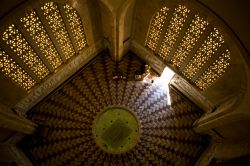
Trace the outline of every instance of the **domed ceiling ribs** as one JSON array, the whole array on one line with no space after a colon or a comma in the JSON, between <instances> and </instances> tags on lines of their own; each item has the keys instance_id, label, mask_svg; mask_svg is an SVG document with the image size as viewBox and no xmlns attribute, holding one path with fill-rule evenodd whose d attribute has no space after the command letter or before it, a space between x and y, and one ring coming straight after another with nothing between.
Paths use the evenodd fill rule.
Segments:
<instances>
[{"instance_id":1,"label":"domed ceiling ribs","mask_svg":"<svg viewBox=\"0 0 250 166\"><path fill-rule=\"evenodd\" d=\"M106 164L137 164L162 165L166 164L189 165L200 155L200 151L206 146L206 138L192 131L192 125L194 121L201 116L202 112L185 98L176 91L171 88L172 105L170 108L167 104L167 94L163 91L159 85L143 83L143 82L134 81L134 73L145 65L132 54L125 56L121 62L117 64L104 54L99 56L87 66L88 67L80 72L68 82L37 106L28 114L29 118L38 123L42 127L31 138L25 146L33 158L38 164L45 165L70 165L74 164L87 165L97 163L101 165ZM108 106L119 105L130 109L135 113L139 120L141 128L141 134L139 142L134 148L126 153L119 155L112 155L102 150L95 144L92 131L94 120L97 114ZM118 66L123 71L126 76L127 80L113 80L113 71Z\"/></svg>"},{"instance_id":2,"label":"domed ceiling ribs","mask_svg":"<svg viewBox=\"0 0 250 166\"><path fill-rule=\"evenodd\" d=\"M66 4L58 4L54 2L48 2L27 12L18 18L10 25L1 32L1 55L3 58L0 67L4 74L20 86L28 91L37 83L38 83L54 71L74 55L76 55L80 51L87 46L87 44L81 19L75 9ZM17 66L18 63L18 72L7 71L10 74L6 74L7 69L4 68L8 66L6 65ZM12 75L16 74L23 75L16 80ZM26 79L28 74L30 78Z\"/></svg>"}]
</instances>

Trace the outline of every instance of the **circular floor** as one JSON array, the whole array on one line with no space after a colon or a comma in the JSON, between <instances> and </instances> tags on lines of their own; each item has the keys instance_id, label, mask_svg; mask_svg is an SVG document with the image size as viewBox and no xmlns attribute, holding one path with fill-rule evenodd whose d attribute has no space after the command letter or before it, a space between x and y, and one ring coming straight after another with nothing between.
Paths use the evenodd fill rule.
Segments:
<instances>
[{"instance_id":1,"label":"circular floor","mask_svg":"<svg viewBox=\"0 0 250 166\"><path fill-rule=\"evenodd\" d=\"M139 137L140 133L140 129L138 121L135 115L129 110L125 108L117 107L112 107L106 109L99 114L96 119L94 123L93 132L95 139L95 141L100 148L107 152L115 154L118 154L126 152L131 149L137 144Z\"/></svg>"}]
</instances>

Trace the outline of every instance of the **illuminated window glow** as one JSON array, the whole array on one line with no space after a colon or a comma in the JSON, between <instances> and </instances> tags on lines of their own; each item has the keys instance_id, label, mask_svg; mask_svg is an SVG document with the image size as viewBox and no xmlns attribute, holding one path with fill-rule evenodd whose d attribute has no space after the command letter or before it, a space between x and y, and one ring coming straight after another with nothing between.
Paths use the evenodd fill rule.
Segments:
<instances>
[{"instance_id":1,"label":"illuminated window glow","mask_svg":"<svg viewBox=\"0 0 250 166\"><path fill-rule=\"evenodd\" d=\"M208 37L188 64L183 73L189 79L190 79L200 70L202 66L208 62L212 55L215 54L218 49L224 42L223 36L219 33L219 32L215 27L214 31L212 31Z\"/></svg>"},{"instance_id":2,"label":"illuminated window glow","mask_svg":"<svg viewBox=\"0 0 250 166\"><path fill-rule=\"evenodd\" d=\"M64 8L66 16L70 25L71 30L73 34L75 40L79 51L85 47L87 46L87 42L85 36L84 30L81 19L77 13L75 9L68 5L64 5Z\"/></svg>"},{"instance_id":3,"label":"illuminated window glow","mask_svg":"<svg viewBox=\"0 0 250 166\"><path fill-rule=\"evenodd\" d=\"M29 68L41 79L42 79L49 74L49 71L42 61L26 40L23 35L17 28L14 24L12 24L4 31L3 35L3 39L6 43Z\"/></svg>"},{"instance_id":4,"label":"illuminated window glow","mask_svg":"<svg viewBox=\"0 0 250 166\"><path fill-rule=\"evenodd\" d=\"M60 45L61 48L67 59L71 58L75 53L71 42L68 34L64 23L61 15L60 14L57 4L53 2L47 2L41 8L44 13L46 20L47 20L50 27L50 28L54 34L55 37Z\"/></svg>"},{"instance_id":5,"label":"illuminated window glow","mask_svg":"<svg viewBox=\"0 0 250 166\"><path fill-rule=\"evenodd\" d=\"M185 7L186 6L180 5L176 8L175 7L175 12L173 13L173 17L171 18L170 23L168 27L167 31L163 40L160 48L159 55L164 58L168 56L169 52L172 50L173 46L174 45L177 38L178 37L183 25L184 25L185 22L188 14L191 11Z\"/></svg>"},{"instance_id":6,"label":"illuminated window glow","mask_svg":"<svg viewBox=\"0 0 250 166\"><path fill-rule=\"evenodd\" d=\"M214 60L217 58L211 58L214 56L218 57L218 53L226 50L217 50L227 48L222 46L225 42L223 34L219 32L218 28L214 27L205 17L193 10L193 11L183 5L177 5L179 6L171 13L165 6L153 16L148 32L146 40L145 47L149 48L152 52L161 58L165 62L173 64L186 79L197 86L200 90L204 90L212 84L216 82L216 80L223 76L226 71L224 68L230 66L228 59L230 59L230 51L227 51L229 56L222 58L225 60ZM166 15L171 16L169 23L166 20ZM220 69L221 71L217 72L213 69ZM205 73L199 72L200 70L205 71ZM162 12L164 8L166 12ZM188 26L187 22L190 22ZM210 66L206 64L212 64ZM209 23L210 27L208 28ZM212 27L212 31L210 31Z\"/></svg>"},{"instance_id":7,"label":"illuminated window glow","mask_svg":"<svg viewBox=\"0 0 250 166\"><path fill-rule=\"evenodd\" d=\"M210 86L210 85L218 79L228 70L229 70L230 62L230 52L231 51L227 50L209 67L195 82L195 84L203 90Z\"/></svg>"},{"instance_id":8,"label":"illuminated window glow","mask_svg":"<svg viewBox=\"0 0 250 166\"><path fill-rule=\"evenodd\" d=\"M171 105L171 101L169 88L169 84L171 80L175 74L175 72L169 68L167 67L166 66L162 73L160 77L156 82L157 84L161 86L162 90L164 90L166 92L167 96L167 104L170 105Z\"/></svg>"},{"instance_id":9,"label":"illuminated window glow","mask_svg":"<svg viewBox=\"0 0 250 166\"><path fill-rule=\"evenodd\" d=\"M157 45L161 34L162 29L164 25L168 12L169 8L165 7L163 7L160 11L156 13L152 21L149 29L148 36L146 42L146 47L147 47L153 51L155 51Z\"/></svg>"},{"instance_id":10,"label":"illuminated window glow","mask_svg":"<svg viewBox=\"0 0 250 166\"><path fill-rule=\"evenodd\" d=\"M28 90L33 86L34 86L36 82L18 65L15 61L0 48L0 69L3 74L7 77L11 79L20 86L26 90Z\"/></svg>"},{"instance_id":11,"label":"illuminated window glow","mask_svg":"<svg viewBox=\"0 0 250 166\"><path fill-rule=\"evenodd\" d=\"M28 31L32 38L40 49L43 54L47 59L54 69L55 69L58 67L62 64L62 60L60 58L53 44L45 30L42 24L35 11L33 10L30 11L32 12L26 13L25 17L21 18L20 20L23 24L27 31Z\"/></svg>"},{"instance_id":12,"label":"illuminated window glow","mask_svg":"<svg viewBox=\"0 0 250 166\"><path fill-rule=\"evenodd\" d=\"M76 53L71 42L75 43L78 51L82 50L83 48L87 46L87 41L85 35L83 25L80 16L74 8L66 4L63 4L62 11L59 10L59 5L55 2L47 2L40 7L42 16L34 8L25 13L20 13L21 17L18 17L19 20L14 22L20 22L20 25L13 24L5 25L6 28L1 32L1 39L4 45L4 48L0 48L0 72L8 78L27 91L28 91L37 83L44 80L52 71L56 71L63 63L63 60L71 58ZM61 16L61 12L65 13L65 18ZM68 30L65 25L70 25ZM73 34L71 39L69 34ZM48 33L49 29L52 33ZM50 26L45 27L46 24Z\"/></svg>"},{"instance_id":13,"label":"illuminated window glow","mask_svg":"<svg viewBox=\"0 0 250 166\"><path fill-rule=\"evenodd\" d=\"M193 48L197 42L197 41L203 33L206 28L208 24L208 22L203 18L196 14L195 17L187 30L184 36L176 50L172 59L171 60L172 63L176 66L181 67L181 65Z\"/></svg>"}]
</instances>

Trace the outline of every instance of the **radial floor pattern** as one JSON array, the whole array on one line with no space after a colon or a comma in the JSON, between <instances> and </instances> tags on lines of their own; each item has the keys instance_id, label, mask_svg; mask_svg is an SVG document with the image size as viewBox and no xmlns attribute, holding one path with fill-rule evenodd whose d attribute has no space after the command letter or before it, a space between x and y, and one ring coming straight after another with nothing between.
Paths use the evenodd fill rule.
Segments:
<instances>
[{"instance_id":1,"label":"radial floor pattern","mask_svg":"<svg viewBox=\"0 0 250 166\"><path fill-rule=\"evenodd\" d=\"M24 139L20 145L35 165L132 165L192 165L202 152L207 145L207 138L194 132L192 128L193 122L202 115L202 111L194 105L175 89L171 88L170 93L172 103L171 107L167 105L167 94L156 85L133 80L135 73L142 69L145 64L134 55L130 53L124 57L122 61L117 64L111 60L110 56L105 53L101 54L49 96L40 103L28 113L28 118L40 125L35 134ZM116 106L128 108L138 118L140 134L139 138L134 146L123 153L115 154L108 151L102 148L96 143L95 134L93 134L93 127L96 123L96 119L102 110L108 107L116 107ZM126 124L126 121L114 118L115 125L109 125L102 134L102 138L114 148L121 146L123 140L119 139L129 138L134 130ZM115 74L120 73L124 78L113 79Z\"/></svg>"}]
</instances>

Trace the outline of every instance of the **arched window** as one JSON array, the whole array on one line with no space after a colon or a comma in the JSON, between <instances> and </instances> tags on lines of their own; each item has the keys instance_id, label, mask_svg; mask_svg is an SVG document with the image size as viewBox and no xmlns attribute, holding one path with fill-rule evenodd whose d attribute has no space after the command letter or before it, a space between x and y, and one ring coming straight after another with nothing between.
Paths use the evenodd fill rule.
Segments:
<instances>
[{"instance_id":1,"label":"arched window","mask_svg":"<svg viewBox=\"0 0 250 166\"><path fill-rule=\"evenodd\" d=\"M148 34L146 39L145 46L168 64L172 64L178 69L181 74L193 84L197 86L200 90L204 90L218 80L229 69L230 63L230 51L227 46L223 36L221 32L204 17L196 11L191 9L184 5L177 5L173 10L169 10L167 6L164 7L153 16L151 23L149 27Z\"/></svg>"},{"instance_id":2,"label":"arched window","mask_svg":"<svg viewBox=\"0 0 250 166\"><path fill-rule=\"evenodd\" d=\"M13 81L18 85L28 91L37 83L38 83L47 76L52 73L60 66L75 55L80 51L87 46L87 43L81 18L80 17L74 8L67 4L61 4L54 2L47 2L38 7L32 9L18 18L10 25L1 32L0 31L1 36L0 41L1 45L0 52L0 69L2 73Z\"/></svg>"}]
</instances>

